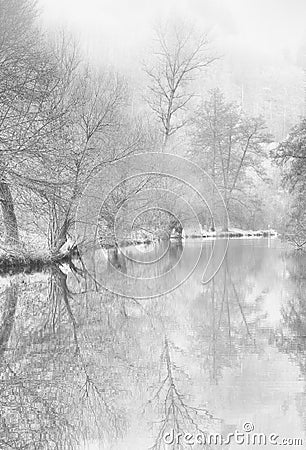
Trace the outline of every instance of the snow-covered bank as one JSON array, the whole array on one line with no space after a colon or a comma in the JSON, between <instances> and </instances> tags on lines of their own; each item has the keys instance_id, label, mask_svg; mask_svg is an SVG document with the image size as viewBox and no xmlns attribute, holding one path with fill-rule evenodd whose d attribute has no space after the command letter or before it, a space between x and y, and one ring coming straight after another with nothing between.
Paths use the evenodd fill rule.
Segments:
<instances>
[{"instance_id":1,"label":"snow-covered bank","mask_svg":"<svg viewBox=\"0 0 306 450\"><path fill-rule=\"evenodd\" d=\"M274 237L278 236L277 231L272 229L262 230L244 230L237 228L232 228L227 231L220 230L212 231L204 231L203 229L201 233L197 232L199 231L187 230L187 232L183 229L182 237L183 239L198 238L214 239L215 238L225 238L223 237L234 238L267 237ZM171 239L177 239L178 237L176 234L171 235Z\"/></svg>"}]
</instances>

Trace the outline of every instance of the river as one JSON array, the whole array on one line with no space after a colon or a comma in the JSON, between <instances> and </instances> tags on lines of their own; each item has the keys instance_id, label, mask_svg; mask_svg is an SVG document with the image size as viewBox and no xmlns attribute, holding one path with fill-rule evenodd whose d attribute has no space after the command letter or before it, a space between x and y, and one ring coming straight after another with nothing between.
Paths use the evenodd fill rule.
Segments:
<instances>
[{"instance_id":1,"label":"river","mask_svg":"<svg viewBox=\"0 0 306 450\"><path fill-rule=\"evenodd\" d=\"M208 241L203 244L204 252L191 275L174 289L164 288L164 280L156 275L153 288L166 291L162 296L144 300L135 290L135 298L127 298L105 289L91 276L85 275L81 265L76 264L76 271L66 267L55 267L41 273L9 275L0 279L1 328L0 333L0 417L1 423L0 448L7 449L141 450L152 449L204 448L203 439L218 433L226 440L229 434L244 430L244 438L232 438L230 444L223 443L223 448L260 448L259 442L241 444L241 440L262 432L267 440L265 448L276 448L287 444L291 448L301 448L306 439L306 255L291 250L277 239L232 239L221 265L209 282L202 284L201 277L212 243ZM166 261L157 264L177 266L175 277L181 280L185 270L196 257L200 245L197 241L184 243L183 247L174 241L168 250ZM122 273L128 273L131 267L120 264ZM142 268L152 278L149 265ZM218 442L210 448L222 448ZM106 274L102 270L100 282Z\"/></svg>"}]
</instances>

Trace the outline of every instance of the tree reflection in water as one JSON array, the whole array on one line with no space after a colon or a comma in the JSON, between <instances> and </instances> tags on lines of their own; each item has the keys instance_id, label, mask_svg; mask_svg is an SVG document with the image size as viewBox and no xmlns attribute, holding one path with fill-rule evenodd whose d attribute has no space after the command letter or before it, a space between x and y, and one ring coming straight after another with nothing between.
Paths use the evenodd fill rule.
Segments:
<instances>
[{"instance_id":1,"label":"tree reflection in water","mask_svg":"<svg viewBox=\"0 0 306 450\"><path fill-rule=\"evenodd\" d=\"M251 281L247 282L247 273L242 273L241 269L247 272L249 265L240 265L238 272L232 263L230 254L228 254L219 272L209 284L204 286L202 292L195 298L195 314L192 319L194 323L197 344L194 351L200 359L204 369L208 371L210 380L216 384L222 377L223 369L240 363L241 355L246 352L260 352L260 346L256 341L258 327L261 320L264 316L261 312L261 296L257 297L252 303L248 302L248 295L252 285Z\"/></svg>"},{"instance_id":2,"label":"tree reflection in water","mask_svg":"<svg viewBox=\"0 0 306 450\"><path fill-rule=\"evenodd\" d=\"M240 370L242 361L250 356L261 357L270 345L286 353L299 365L301 374L305 377L306 346L305 274L305 258L286 258L289 277L285 272L283 288L288 293L282 312L283 321L274 328L267 326L264 300L267 294L267 284L262 282L266 269L262 261L272 270L269 249L243 248L233 244L222 266L210 283L201 286L197 273L178 289L161 298L143 301L119 296L99 289L93 280L85 275L81 267L54 267L44 274L18 275L4 280L1 296L0 352L1 356L0 403L1 424L0 447L7 449L81 449L83 443L95 442L98 449L138 449L191 448L186 444L166 446L164 438L166 432L202 434L226 430L231 426L212 405L210 391L216 384L220 385L227 370ZM168 268L182 256L182 246L173 246L164 263ZM305 416L305 394L296 397L301 416ZM136 443L135 430L141 435Z\"/></svg>"},{"instance_id":3,"label":"tree reflection in water","mask_svg":"<svg viewBox=\"0 0 306 450\"><path fill-rule=\"evenodd\" d=\"M182 438L185 434L191 433L205 437L214 430L215 424L219 421L203 406L194 406L189 403L188 394L180 392L178 386L178 379L185 384L189 382L189 375L180 368L173 362L170 349L180 351L167 337L165 337L163 350L161 356L161 373L163 373L163 378L158 384L158 388L155 389L154 395L149 401L150 405L155 408L157 413L160 417L158 430L154 445L150 449L157 450L170 447L165 442L164 438L169 432L173 433L174 439L172 449L178 449L185 448ZM181 436L181 441L176 438Z\"/></svg>"},{"instance_id":4,"label":"tree reflection in water","mask_svg":"<svg viewBox=\"0 0 306 450\"><path fill-rule=\"evenodd\" d=\"M1 345L2 358L1 363L1 443L4 448L28 448L32 449L57 448L76 448L77 441L92 435L104 440L106 435L119 436L124 427L124 416L120 408L116 407L115 397L120 391L117 384L119 374L117 370L112 371L112 364L107 364L108 357L111 353L112 338L105 333L105 355L97 355L87 339L85 323L80 314L81 303L74 296L72 308L72 296L67 288L66 275L58 268L53 268L46 282L45 277L33 284L22 283L23 289L19 291L20 299L18 311L14 314L16 309L18 290L16 286L17 280L4 290L5 300L2 314Z\"/></svg>"},{"instance_id":5,"label":"tree reflection in water","mask_svg":"<svg viewBox=\"0 0 306 450\"><path fill-rule=\"evenodd\" d=\"M287 255L287 261L286 268L287 270L285 298L286 301L281 311L282 317L282 322L274 334L274 338L277 346L280 351L288 354L290 358L299 368L304 380L306 376L306 256L304 252L298 251ZM303 422L304 429L306 432L306 384L304 381L304 391L297 395L296 399L298 410ZM283 405L283 408L288 408L288 405Z\"/></svg>"}]
</instances>

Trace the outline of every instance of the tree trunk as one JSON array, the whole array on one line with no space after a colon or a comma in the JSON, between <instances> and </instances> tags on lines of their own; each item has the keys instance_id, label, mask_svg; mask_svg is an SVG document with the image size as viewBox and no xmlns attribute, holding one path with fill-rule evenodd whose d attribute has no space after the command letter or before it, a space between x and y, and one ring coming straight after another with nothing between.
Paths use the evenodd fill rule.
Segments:
<instances>
[{"instance_id":1,"label":"tree trunk","mask_svg":"<svg viewBox=\"0 0 306 450\"><path fill-rule=\"evenodd\" d=\"M178 239L182 239L182 235L183 229L181 224L178 220L174 219L172 219L169 226L169 233L168 231L169 237L170 237L172 233L173 229L174 230L176 238Z\"/></svg>"},{"instance_id":2,"label":"tree trunk","mask_svg":"<svg viewBox=\"0 0 306 450\"><path fill-rule=\"evenodd\" d=\"M56 255L60 254L61 247L66 243L68 235L69 223L69 218L67 212L63 213L59 205L52 199L49 204L49 237L48 235L49 243L49 249L51 250L51 254L56 256Z\"/></svg>"},{"instance_id":3,"label":"tree trunk","mask_svg":"<svg viewBox=\"0 0 306 450\"><path fill-rule=\"evenodd\" d=\"M210 230L211 232L215 232L216 230L214 217L211 217L211 223Z\"/></svg>"},{"instance_id":4,"label":"tree trunk","mask_svg":"<svg viewBox=\"0 0 306 450\"><path fill-rule=\"evenodd\" d=\"M228 232L229 230L229 211L230 197L229 199L225 193L224 198L225 209L227 212L228 213L224 215L223 220L223 226L222 231L224 232Z\"/></svg>"},{"instance_id":5,"label":"tree trunk","mask_svg":"<svg viewBox=\"0 0 306 450\"><path fill-rule=\"evenodd\" d=\"M7 182L1 181L0 184L0 200L3 219L5 230L5 243L11 245L15 245L19 243L19 237L17 219L15 213L13 200L10 188Z\"/></svg>"}]
</instances>

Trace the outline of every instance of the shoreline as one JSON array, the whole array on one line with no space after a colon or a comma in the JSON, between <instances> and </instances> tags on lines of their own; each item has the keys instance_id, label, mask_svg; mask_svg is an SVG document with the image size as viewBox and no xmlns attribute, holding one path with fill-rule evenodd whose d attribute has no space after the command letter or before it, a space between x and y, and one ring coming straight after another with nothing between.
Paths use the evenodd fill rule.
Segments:
<instances>
[{"instance_id":1,"label":"shoreline","mask_svg":"<svg viewBox=\"0 0 306 450\"><path fill-rule=\"evenodd\" d=\"M22 272L29 273L33 271L42 271L47 268L56 265L64 263L69 263L77 254L75 246L73 250L66 253L54 255L46 253L44 254L23 253L3 252L0 256L0 276L9 274ZM201 235L195 234L181 236L171 236L169 241L208 240L214 240L227 238L231 239L240 238L238 239L261 238L265 238L270 237L275 238L279 236L276 232L253 232L231 230L227 232L208 232ZM134 241L132 240L127 241L119 246L126 247L152 244L153 240L145 239L141 240L138 239ZM116 245L102 247L105 251L117 249Z\"/></svg>"}]
</instances>

